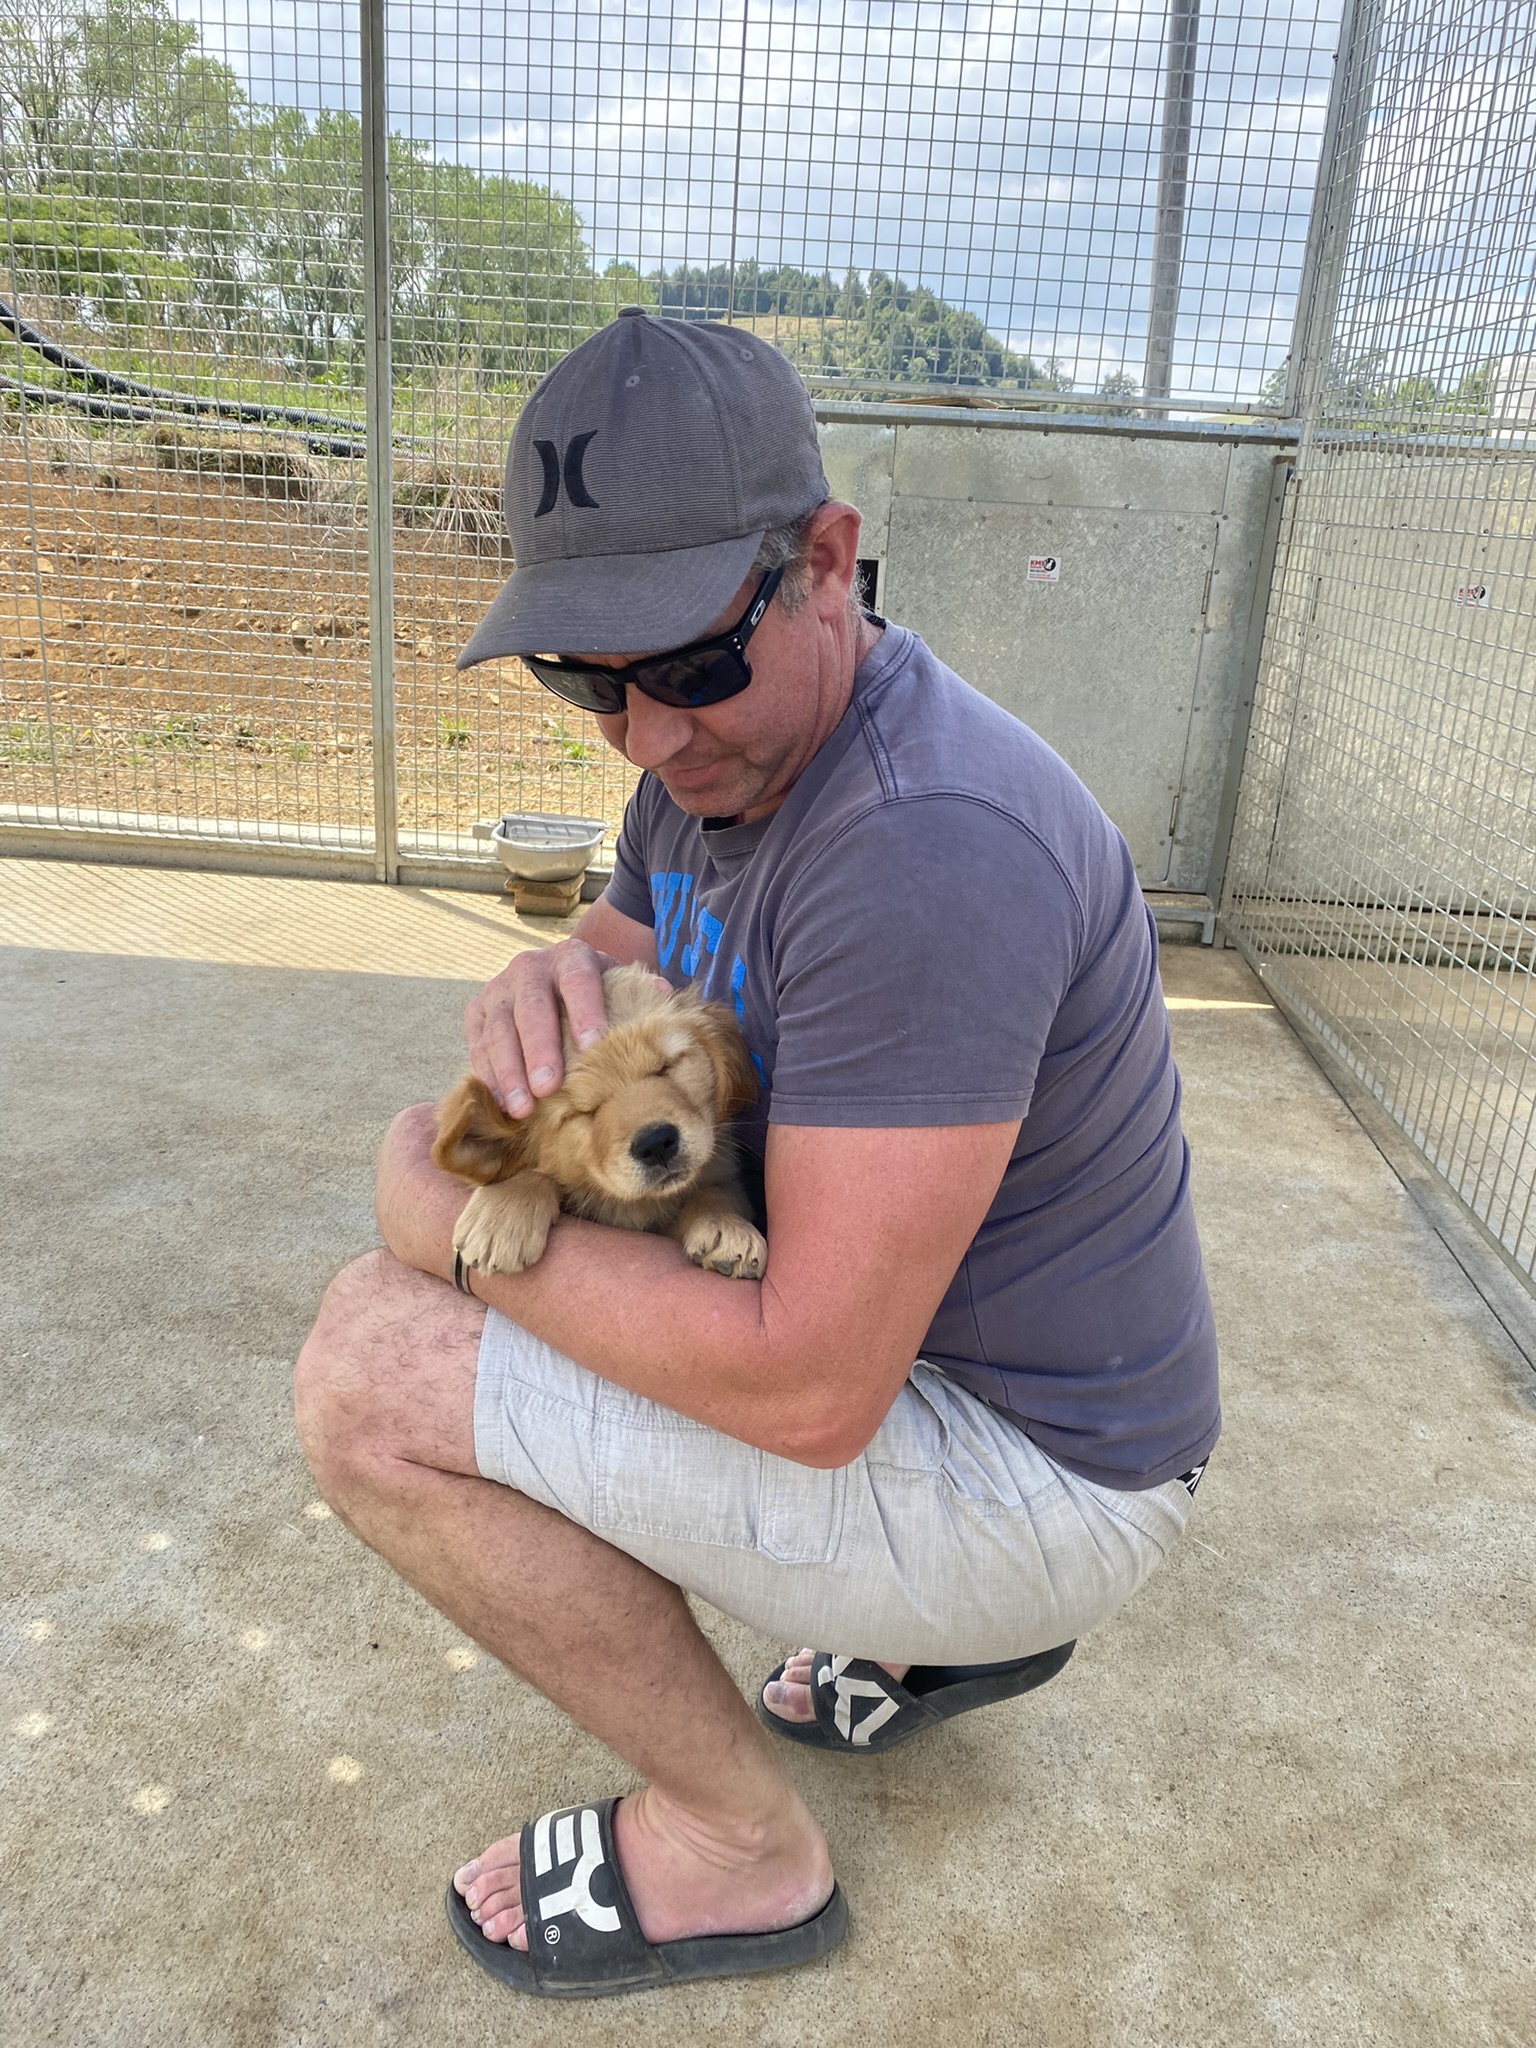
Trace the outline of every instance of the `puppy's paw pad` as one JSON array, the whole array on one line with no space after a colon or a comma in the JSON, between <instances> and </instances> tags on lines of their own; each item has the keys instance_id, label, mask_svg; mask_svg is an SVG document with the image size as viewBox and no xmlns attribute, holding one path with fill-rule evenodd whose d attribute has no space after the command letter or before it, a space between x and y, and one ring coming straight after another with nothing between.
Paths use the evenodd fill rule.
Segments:
<instances>
[{"instance_id":1,"label":"puppy's paw pad","mask_svg":"<svg viewBox=\"0 0 1536 2048\"><path fill-rule=\"evenodd\" d=\"M495 1186L478 1189L461 1214L454 1232L454 1247L469 1266L488 1274L516 1274L536 1263L544 1252L552 1219L542 1208L536 1208L507 1194L504 1187Z\"/></svg>"},{"instance_id":2,"label":"puppy's paw pad","mask_svg":"<svg viewBox=\"0 0 1536 2048\"><path fill-rule=\"evenodd\" d=\"M759 1280L767 1265L767 1244L759 1232L743 1219L727 1217L706 1219L690 1227L684 1242L685 1252L694 1263L727 1277Z\"/></svg>"}]
</instances>

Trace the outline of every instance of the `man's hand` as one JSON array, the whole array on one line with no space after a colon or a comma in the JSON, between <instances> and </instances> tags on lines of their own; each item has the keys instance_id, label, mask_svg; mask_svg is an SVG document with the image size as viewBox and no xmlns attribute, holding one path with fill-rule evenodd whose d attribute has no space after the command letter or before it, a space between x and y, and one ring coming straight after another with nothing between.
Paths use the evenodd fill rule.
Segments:
<instances>
[{"instance_id":1,"label":"man's hand","mask_svg":"<svg viewBox=\"0 0 1536 2048\"><path fill-rule=\"evenodd\" d=\"M596 1042L607 1029L601 978L607 968L640 960L655 969L654 933L599 901L584 915L577 934L546 949L519 954L467 1005L465 1029L471 1068L492 1090L504 1110L512 1116L527 1116L537 1099L554 1094L563 1079L561 1015L563 1010L576 1045L583 1048Z\"/></svg>"}]
</instances>

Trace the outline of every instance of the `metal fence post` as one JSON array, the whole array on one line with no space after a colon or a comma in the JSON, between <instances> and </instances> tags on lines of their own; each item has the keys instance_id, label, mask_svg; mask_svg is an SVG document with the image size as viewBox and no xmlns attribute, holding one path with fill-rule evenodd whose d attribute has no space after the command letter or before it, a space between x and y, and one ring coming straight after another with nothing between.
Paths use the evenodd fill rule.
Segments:
<instances>
[{"instance_id":1,"label":"metal fence post","mask_svg":"<svg viewBox=\"0 0 1536 2048\"><path fill-rule=\"evenodd\" d=\"M374 785L374 864L376 879L390 884L399 880L399 859L394 654L392 433L392 376L391 363L386 0L360 0L362 109L365 360L368 596Z\"/></svg>"},{"instance_id":2,"label":"metal fence post","mask_svg":"<svg viewBox=\"0 0 1536 2048\"><path fill-rule=\"evenodd\" d=\"M1317 180L1296 307L1283 403L1286 417L1311 416L1326 389L1332 355L1333 334L1353 214L1368 110L1380 40L1382 0L1346 0L1319 158Z\"/></svg>"},{"instance_id":3,"label":"metal fence post","mask_svg":"<svg viewBox=\"0 0 1536 2048\"><path fill-rule=\"evenodd\" d=\"M1147 398L1167 399L1172 389L1172 358L1181 282L1199 21L1199 0L1171 0L1167 32L1163 113L1160 147L1152 286L1143 386Z\"/></svg>"}]
</instances>

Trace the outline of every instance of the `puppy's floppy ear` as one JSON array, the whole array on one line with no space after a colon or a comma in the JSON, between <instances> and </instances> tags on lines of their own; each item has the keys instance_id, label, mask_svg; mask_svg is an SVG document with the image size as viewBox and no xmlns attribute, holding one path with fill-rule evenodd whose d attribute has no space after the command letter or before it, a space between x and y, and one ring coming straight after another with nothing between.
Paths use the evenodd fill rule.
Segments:
<instances>
[{"instance_id":1,"label":"puppy's floppy ear","mask_svg":"<svg viewBox=\"0 0 1536 2048\"><path fill-rule=\"evenodd\" d=\"M499 1107L485 1082L470 1074L456 1085L439 1107L437 1136L431 1152L432 1161L443 1171L484 1186L509 1178L522 1167L529 1134L526 1121L513 1120Z\"/></svg>"},{"instance_id":2,"label":"puppy's floppy ear","mask_svg":"<svg viewBox=\"0 0 1536 2048\"><path fill-rule=\"evenodd\" d=\"M716 1120L723 1121L756 1102L759 1086L746 1046L733 1015L719 1004L705 1003L700 1005L693 1024L713 1064L717 1090Z\"/></svg>"}]
</instances>

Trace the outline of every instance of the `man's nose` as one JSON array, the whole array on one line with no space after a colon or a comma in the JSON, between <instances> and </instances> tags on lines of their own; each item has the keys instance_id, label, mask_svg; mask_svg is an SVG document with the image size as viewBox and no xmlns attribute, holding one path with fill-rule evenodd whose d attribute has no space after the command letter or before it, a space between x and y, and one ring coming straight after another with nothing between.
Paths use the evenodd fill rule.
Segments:
<instances>
[{"instance_id":1,"label":"man's nose","mask_svg":"<svg viewBox=\"0 0 1536 2048\"><path fill-rule=\"evenodd\" d=\"M654 770L662 766L687 746L693 734L693 719L686 710L658 703L630 685L626 692L626 728L624 752L634 765L644 770Z\"/></svg>"}]
</instances>

